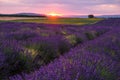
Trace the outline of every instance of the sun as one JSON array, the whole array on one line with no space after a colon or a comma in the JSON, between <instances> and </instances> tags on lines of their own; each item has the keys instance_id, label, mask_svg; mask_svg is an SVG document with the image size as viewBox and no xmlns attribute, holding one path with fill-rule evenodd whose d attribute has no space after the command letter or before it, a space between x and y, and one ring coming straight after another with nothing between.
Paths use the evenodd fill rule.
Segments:
<instances>
[{"instance_id":1,"label":"sun","mask_svg":"<svg viewBox=\"0 0 120 80\"><path fill-rule=\"evenodd\" d=\"M55 17L56 16L62 16L62 14L57 13L53 12L51 12L47 15Z\"/></svg>"}]
</instances>

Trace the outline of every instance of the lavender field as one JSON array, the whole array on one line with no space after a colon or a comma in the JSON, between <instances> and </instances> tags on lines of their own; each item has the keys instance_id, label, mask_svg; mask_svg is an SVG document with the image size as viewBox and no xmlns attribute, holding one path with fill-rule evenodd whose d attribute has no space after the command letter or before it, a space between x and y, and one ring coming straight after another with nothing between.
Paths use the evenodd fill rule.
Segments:
<instances>
[{"instance_id":1,"label":"lavender field","mask_svg":"<svg viewBox=\"0 0 120 80\"><path fill-rule=\"evenodd\" d=\"M91 24L83 25L58 24L45 24L41 23L23 22L3 22L5 21L0 22L0 80L120 80L120 19L110 18L112 19L105 19Z\"/></svg>"}]
</instances>

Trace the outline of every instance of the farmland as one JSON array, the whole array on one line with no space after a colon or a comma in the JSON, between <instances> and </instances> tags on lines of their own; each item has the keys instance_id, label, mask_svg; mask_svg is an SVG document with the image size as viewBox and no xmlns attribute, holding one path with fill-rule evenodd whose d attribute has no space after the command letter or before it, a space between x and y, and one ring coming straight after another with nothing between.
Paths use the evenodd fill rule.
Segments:
<instances>
[{"instance_id":1,"label":"farmland","mask_svg":"<svg viewBox=\"0 0 120 80\"><path fill-rule=\"evenodd\" d=\"M4 21L15 22L26 22L39 23L52 24L67 24L76 25L80 25L91 24L101 20L103 19L97 18L90 19L84 18L47 18L33 17L0 17L0 21Z\"/></svg>"},{"instance_id":2,"label":"farmland","mask_svg":"<svg viewBox=\"0 0 120 80\"><path fill-rule=\"evenodd\" d=\"M3 80L119 80L120 66L120 19L99 19L95 18L91 19L67 18L63 18L59 19L19 19L5 20L1 20L0 25L0 79Z\"/></svg>"}]
</instances>

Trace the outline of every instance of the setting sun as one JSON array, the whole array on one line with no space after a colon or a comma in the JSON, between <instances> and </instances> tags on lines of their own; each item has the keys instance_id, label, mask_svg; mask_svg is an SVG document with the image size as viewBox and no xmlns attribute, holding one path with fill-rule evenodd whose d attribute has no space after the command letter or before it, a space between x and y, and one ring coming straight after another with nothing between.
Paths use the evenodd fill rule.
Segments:
<instances>
[{"instance_id":1,"label":"setting sun","mask_svg":"<svg viewBox=\"0 0 120 80\"><path fill-rule=\"evenodd\" d=\"M47 15L52 16L62 16L62 14L54 13L56 12L52 12Z\"/></svg>"}]
</instances>

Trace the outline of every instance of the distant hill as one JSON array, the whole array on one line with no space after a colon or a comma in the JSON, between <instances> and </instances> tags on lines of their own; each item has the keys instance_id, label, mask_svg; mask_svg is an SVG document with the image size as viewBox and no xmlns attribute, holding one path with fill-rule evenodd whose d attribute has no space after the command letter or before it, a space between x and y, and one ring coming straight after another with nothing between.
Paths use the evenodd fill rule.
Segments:
<instances>
[{"instance_id":1,"label":"distant hill","mask_svg":"<svg viewBox=\"0 0 120 80\"><path fill-rule=\"evenodd\" d=\"M34 13L17 13L15 14L0 14L0 17L5 17L3 16L8 17L47 17L47 15ZM120 18L120 15L102 15L100 16L94 16L97 18ZM70 18L68 17L73 18L88 18L88 15L67 15L62 17L65 17Z\"/></svg>"},{"instance_id":2,"label":"distant hill","mask_svg":"<svg viewBox=\"0 0 120 80\"><path fill-rule=\"evenodd\" d=\"M14 14L0 14L1 17L5 17L3 16L8 17L46 17L46 15L42 14L30 13L18 13Z\"/></svg>"}]
</instances>

